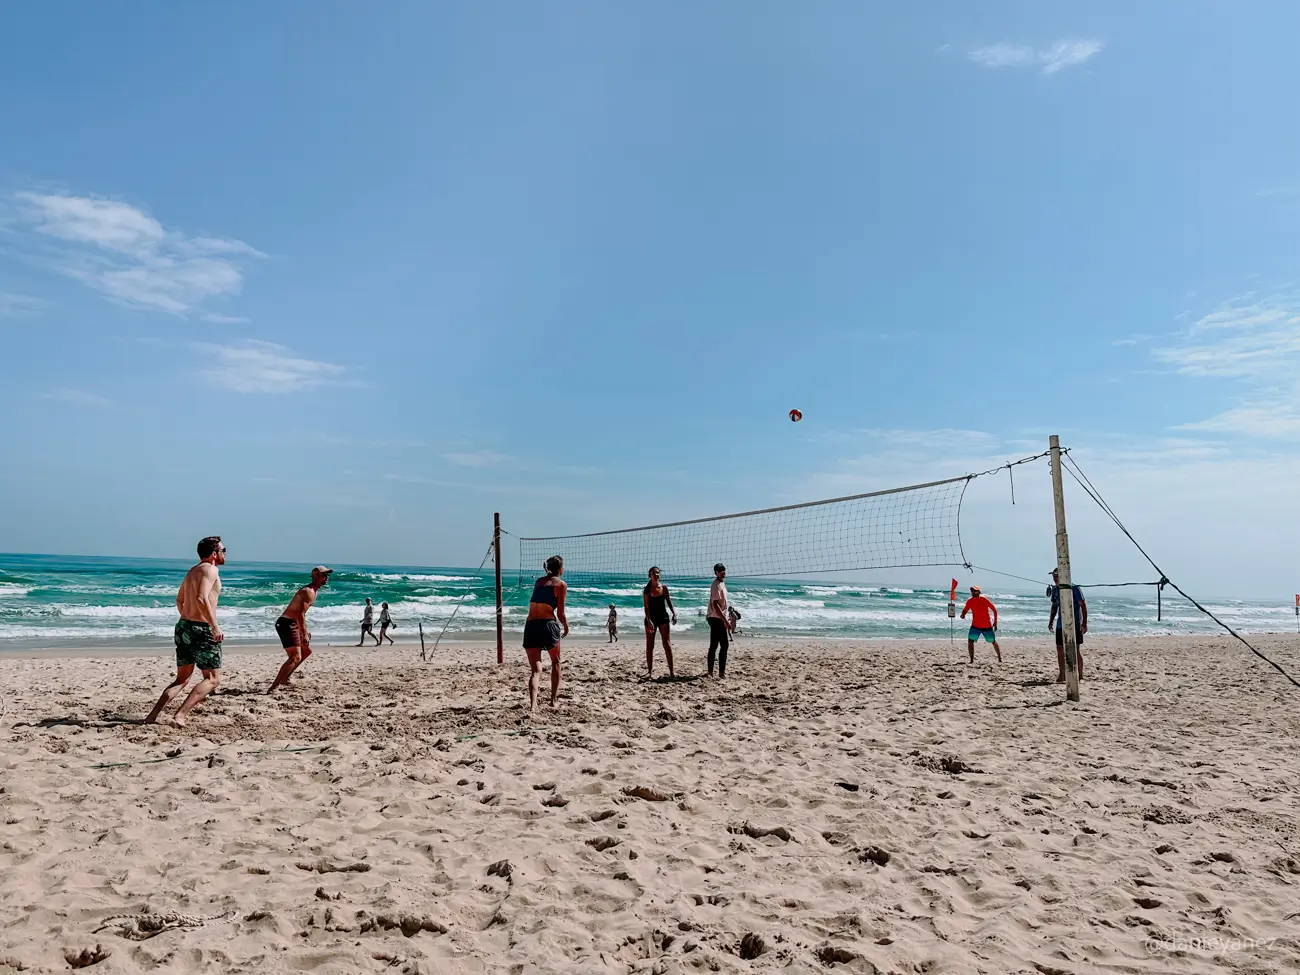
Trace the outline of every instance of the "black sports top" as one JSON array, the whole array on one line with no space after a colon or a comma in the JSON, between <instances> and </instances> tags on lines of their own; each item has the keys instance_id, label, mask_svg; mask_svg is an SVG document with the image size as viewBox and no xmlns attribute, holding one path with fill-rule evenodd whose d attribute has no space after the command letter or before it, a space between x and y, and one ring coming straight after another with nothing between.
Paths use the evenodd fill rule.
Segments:
<instances>
[{"instance_id":1,"label":"black sports top","mask_svg":"<svg viewBox=\"0 0 1300 975\"><path fill-rule=\"evenodd\" d=\"M556 587L552 581L554 577L546 576L536 580L530 602L549 605L554 608L558 608L558 598L556 594Z\"/></svg>"},{"instance_id":2,"label":"black sports top","mask_svg":"<svg viewBox=\"0 0 1300 975\"><path fill-rule=\"evenodd\" d=\"M643 590L647 598L648 618L654 623L660 625L669 622L669 615L666 605L669 592L666 586L661 587L662 592L658 595L651 594L649 583Z\"/></svg>"}]
</instances>

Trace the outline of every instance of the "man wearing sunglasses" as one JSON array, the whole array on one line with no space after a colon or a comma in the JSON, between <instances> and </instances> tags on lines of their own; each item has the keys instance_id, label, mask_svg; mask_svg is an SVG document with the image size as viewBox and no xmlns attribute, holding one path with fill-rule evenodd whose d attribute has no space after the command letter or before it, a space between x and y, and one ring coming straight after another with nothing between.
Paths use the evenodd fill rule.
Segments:
<instances>
[{"instance_id":1,"label":"man wearing sunglasses","mask_svg":"<svg viewBox=\"0 0 1300 975\"><path fill-rule=\"evenodd\" d=\"M224 634L217 622L216 613L221 586L218 568L226 562L226 550L219 536L209 536L199 541L197 548L199 562L188 571L179 589L176 602L180 617L174 630L174 640L176 651L176 675L173 682L165 689L147 718L145 723L156 723L162 711L187 685L196 667L202 672L202 679L189 693L172 721L177 727L185 727L189 713L219 685Z\"/></svg>"}]
</instances>

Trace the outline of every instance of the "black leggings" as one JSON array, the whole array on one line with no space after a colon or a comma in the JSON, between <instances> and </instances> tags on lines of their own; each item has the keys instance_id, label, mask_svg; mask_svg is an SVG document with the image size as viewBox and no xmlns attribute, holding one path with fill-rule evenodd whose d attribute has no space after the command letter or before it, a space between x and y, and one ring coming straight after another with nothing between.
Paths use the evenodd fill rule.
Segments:
<instances>
[{"instance_id":1,"label":"black leggings","mask_svg":"<svg viewBox=\"0 0 1300 975\"><path fill-rule=\"evenodd\" d=\"M728 629L725 621L710 616L707 621L710 629L710 642L707 661L709 674L713 675L716 655L719 676L725 676L729 643Z\"/></svg>"}]
</instances>

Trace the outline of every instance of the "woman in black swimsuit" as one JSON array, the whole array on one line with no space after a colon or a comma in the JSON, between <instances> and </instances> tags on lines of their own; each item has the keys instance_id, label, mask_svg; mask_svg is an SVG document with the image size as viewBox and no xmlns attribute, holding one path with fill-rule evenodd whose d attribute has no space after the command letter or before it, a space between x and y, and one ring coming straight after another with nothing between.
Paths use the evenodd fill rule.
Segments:
<instances>
[{"instance_id":1,"label":"woman in black swimsuit","mask_svg":"<svg viewBox=\"0 0 1300 975\"><path fill-rule=\"evenodd\" d=\"M656 630L661 636L670 678L675 676L672 652L670 641L670 617L672 626L677 622L675 608L672 603L668 588L660 583L660 571L658 567L652 567L649 571L649 582L643 589L643 603L645 614L645 630L647 638L646 658L647 678L652 677L653 665L653 656Z\"/></svg>"},{"instance_id":2,"label":"woman in black swimsuit","mask_svg":"<svg viewBox=\"0 0 1300 975\"><path fill-rule=\"evenodd\" d=\"M530 666L529 691L530 709L536 711L541 669L541 655L544 650L549 653L551 664L551 706L556 705L560 681L560 642L569 632L565 611L567 585L560 577L563 571L563 558L557 555L546 560L546 575L536 580L524 629L523 644Z\"/></svg>"}]
</instances>

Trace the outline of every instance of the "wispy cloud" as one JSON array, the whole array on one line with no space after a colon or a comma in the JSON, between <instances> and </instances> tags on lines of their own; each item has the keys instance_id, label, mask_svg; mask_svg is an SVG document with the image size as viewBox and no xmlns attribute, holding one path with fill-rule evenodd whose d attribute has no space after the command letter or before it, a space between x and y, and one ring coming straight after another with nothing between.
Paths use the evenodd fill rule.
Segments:
<instances>
[{"instance_id":1,"label":"wispy cloud","mask_svg":"<svg viewBox=\"0 0 1300 975\"><path fill-rule=\"evenodd\" d=\"M37 314L46 307L46 303L40 299L21 294L0 292L0 318L16 318L27 317Z\"/></svg>"},{"instance_id":2,"label":"wispy cloud","mask_svg":"<svg viewBox=\"0 0 1300 975\"><path fill-rule=\"evenodd\" d=\"M1197 321L1172 343L1152 350L1155 359L1190 377L1236 380L1245 384L1243 399L1238 406L1208 418L1183 425L1180 429L1258 438L1284 440L1300 438L1300 296L1290 293L1266 296L1247 295L1225 304Z\"/></svg>"},{"instance_id":3,"label":"wispy cloud","mask_svg":"<svg viewBox=\"0 0 1300 975\"><path fill-rule=\"evenodd\" d=\"M100 395L74 388L58 388L42 394L41 399L55 401L81 407L96 408L102 408L112 405L112 401Z\"/></svg>"},{"instance_id":4,"label":"wispy cloud","mask_svg":"<svg viewBox=\"0 0 1300 975\"><path fill-rule=\"evenodd\" d=\"M970 60L986 68L1036 68L1045 74L1052 74L1088 61L1103 49L1105 43L1094 39L1063 39L1041 48L1004 42L972 49L967 53Z\"/></svg>"},{"instance_id":5,"label":"wispy cloud","mask_svg":"<svg viewBox=\"0 0 1300 975\"><path fill-rule=\"evenodd\" d=\"M442 458L452 465L471 468L484 468L497 466L509 460L507 456L499 453L483 450L477 451L445 453Z\"/></svg>"},{"instance_id":6,"label":"wispy cloud","mask_svg":"<svg viewBox=\"0 0 1300 975\"><path fill-rule=\"evenodd\" d=\"M205 313L200 316L201 321L216 324L246 324L250 322L249 318L238 316L233 316L211 313Z\"/></svg>"},{"instance_id":7,"label":"wispy cloud","mask_svg":"<svg viewBox=\"0 0 1300 975\"><path fill-rule=\"evenodd\" d=\"M305 391L325 386L346 384L344 366L300 357L285 347L273 343L249 340L241 343L231 344L199 343L194 348L211 359L211 364L203 373L206 378L219 387L238 393L262 393L281 394Z\"/></svg>"},{"instance_id":8,"label":"wispy cloud","mask_svg":"<svg viewBox=\"0 0 1300 975\"><path fill-rule=\"evenodd\" d=\"M1152 350L1156 359L1174 367L1181 374L1206 377L1225 377L1261 380L1295 377L1300 366L1300 296L1288 294L1263 297L1248 295L1225 304L1197 321L1175 343Z\"/></svg>"},{"instance_id":9,"label":"wispy cloud","mask_svg":"<svg viewBox=\"0 0 1300 975\"><path fill-rule=\"evenodd\" d=\"M46 240L45 257L58 269L113 300L129 306L184 315L193 312L210 299L239 294L247 262L265 255L239 240L191 235L168 229L142 209L123 202L95 197L25 192L17 195L22 221L34 237Z\"/></svg>"}]
</instances>

